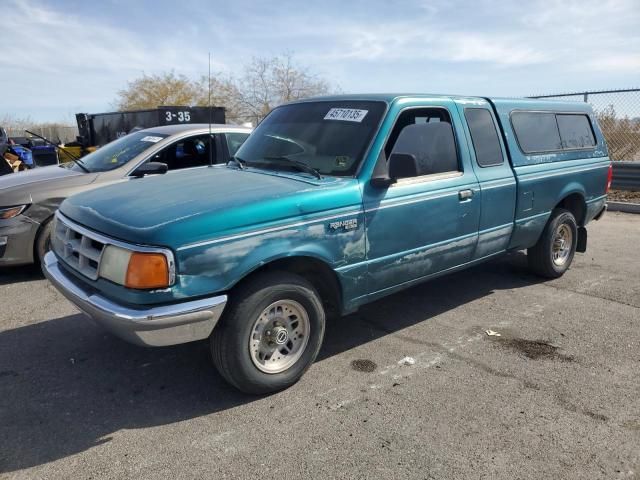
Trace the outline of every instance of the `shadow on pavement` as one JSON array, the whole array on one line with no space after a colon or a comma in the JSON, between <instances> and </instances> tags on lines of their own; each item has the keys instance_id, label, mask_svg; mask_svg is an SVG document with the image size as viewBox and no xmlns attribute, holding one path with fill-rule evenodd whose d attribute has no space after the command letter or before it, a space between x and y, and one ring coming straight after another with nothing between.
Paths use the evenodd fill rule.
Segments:
<instances>
[{"instance_id":1,"label":"shadow on pavement","mask_svg":"<svg viewBox=\"0 0 640 480\"><path fill-rule=\"evenodd\" d=\"M0 472L8 472L39 465L75 454L110 440L110 435L121 429L133 429L168 424L210 414L251 402L257 398L239 393L223 381L211 364L206 342L156 349L135 347L108 335L80 315L72 315L0 333L0 419L2 443L0 450ZM423 284L364 307L356 314L330 321L319 361L431 318L441 313L489 294L494 290L524 287L538 281L527 273L522 255L515 254L497 261Z\"/></svg>"},{"instance_id":2,"label":"shadow on pavement","mask_svg":"<svg viewBox=\"0 0 640 480\"><path fill-rule=\"evenodd\" d=\"M0 286L15 283L37 280L41 280L45 278L42 272L40 265L23 265L25 266L7 267L0 267Z\"/></svg>"},{"instance_id":3,"label":"shadow on pavement","mask_svg":"<svg viewBox=\"0 0 640 480\"><path fill-rule=\"evenodd\" d=\"M389 334L395 333L423 321L427 321L447 311L491 294L494 290L515 289L539 283L543 280L531 274L527 266L526 254L520 252L516 252L493 261L457 273L444 276L419 285L361 307L357 313L330 321L327 327L323 347L319 355L318 361L351 349Z\"/></svg>"}]
</instances>

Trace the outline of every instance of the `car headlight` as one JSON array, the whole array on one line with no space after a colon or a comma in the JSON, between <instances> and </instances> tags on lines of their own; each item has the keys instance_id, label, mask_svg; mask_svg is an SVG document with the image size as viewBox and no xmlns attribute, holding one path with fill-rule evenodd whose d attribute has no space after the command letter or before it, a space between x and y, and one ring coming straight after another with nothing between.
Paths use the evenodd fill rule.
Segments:
<instances>
[{"instance_id":1,"label":"car headlight","mask_svg":"<svg viewBox=\"0 0 640 480\"><path fill-rule=\"evenodd\" d=\"M25 205L20 205L16 206L0 208L0 219L10 219L15 217L22 213L28 206L28 204L23 204Z\"/></svg>"},{"instance_id":2,"label":"car headlight","mask_svg":"<svg viewBox=\"0 0 640 480\"><path fill-rule=\"evenodd\" d=\"M112 245L107 245L101 256L99 276L129 288L140 289L163 288L170 286L173 280L171 260L162 252L138 252Z\"/></svg>"}]
</instances>

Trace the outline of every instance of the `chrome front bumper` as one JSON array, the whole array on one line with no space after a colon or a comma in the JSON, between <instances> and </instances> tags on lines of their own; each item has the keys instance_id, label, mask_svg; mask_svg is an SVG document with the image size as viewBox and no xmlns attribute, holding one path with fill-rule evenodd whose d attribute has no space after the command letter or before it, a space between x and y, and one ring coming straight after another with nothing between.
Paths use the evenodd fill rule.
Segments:
<instances>
[{"instance_id":1,"label":"chrome front bumper","mask_svg":"<svg viewBox=\"0 0 640 480\"><path fill-rule=\"evenodd\" d=\"M118 304L96 293L89 292L80 286L61 270L57 257L50 251L45 256L43 263L43 270L46 276L61 293L84 313L118 337L135 344L146 346L162 346L179 344L208 338L219 319L227 302L227 296L223 295L181 303L145 308L129 308Z\"/></svg>"}]
</instances>

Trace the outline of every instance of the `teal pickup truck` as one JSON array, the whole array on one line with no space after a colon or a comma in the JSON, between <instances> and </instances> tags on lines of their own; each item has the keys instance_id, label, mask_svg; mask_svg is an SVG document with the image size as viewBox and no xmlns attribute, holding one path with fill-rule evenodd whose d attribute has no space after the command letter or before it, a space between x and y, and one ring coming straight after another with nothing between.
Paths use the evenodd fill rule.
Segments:
<instances>
[{"instance_id":1,"label":"teal pickup truck","mask_svg":"<svg viewBox=\"0 0 640 480\"><path fill-rule=\"evenodd\" d=\"M576 251L586 251L587 223L603 215L612 171L606 145L591 107L584 103L429 95L347 95L296 102L275 108L250 136L229 163L108 186L73 196L62 202L53 227L52 248L43 261L46 276L77 307L118 336L137 344L159 346L209 339L213 361L224 378L244 392L264 393L286 388L298 380L314 360L320 348L328 315L344 315L364 304L429 279L473 265L509 251L527 249L531 270L547 278L560 277L569 267Z\"/></svg>"}]
</instances>

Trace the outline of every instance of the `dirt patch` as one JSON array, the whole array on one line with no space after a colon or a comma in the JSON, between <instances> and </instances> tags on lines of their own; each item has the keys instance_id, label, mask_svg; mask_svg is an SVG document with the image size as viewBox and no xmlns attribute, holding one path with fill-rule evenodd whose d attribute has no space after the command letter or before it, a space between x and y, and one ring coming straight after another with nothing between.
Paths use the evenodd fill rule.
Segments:
<instances>
[{"instance_id":1,"label":"dirt patch","mask_svg":"<svg viewBox=\"0 0 640 480\"><path fill-rule=\"evenodd\" d=\"M557 360L570 362L575 361L573 357L558 352L558 347L541 340L528 340L520 338L504 338L499 337L494 340L495 344L510 349L519 353L532 360L547 359Z\"/></svg>"},{"instance_id":2,"label":"dirt patch","mask_svg":"<svg viewBox=\"0 0 640 480\"><path fill-rule=\"evenodd\" d=\"M596 420L602 421L604 422L608 421L608 417L604 415L590 411L584 409L583 413L588 416Z\"/></svg>"},{"instance_id":3,"label":"dirt patch","mask_svg":"<svg viewBox=\"0 0 640 480\"><path fill-rule=\"evenodd\" d=\"M566 410L573 413L579 413L588 417L594 420L605 422L609 421L608 417L602 414L591 411L581 407L569 401L564 395L560 394L561 395L556 395L556 399L559 404Z\"/></svg>"},{"instance_id":4,"label":"dirt patch","mask_svg":"<svg viewBox=\"0 0 640 480\"><path fill-rule=\"evenodd\" d=\"M635 191L612 190L608 194L607 199L610 201L627 202L636 203L640 203L640 191L634 192Z\"/></svg>"},{"instance_id":5,"label":"dirt patch","mask_svg":"<svg viewBox=\"0 0 640 480\"><path fill-rule=\"evenodd\" d=\"M368 359L358 359L351 362L351 368L354 370L367 373L370 373L375 371L377 367L376 363Z\"/></svg>"}]
</instances>

